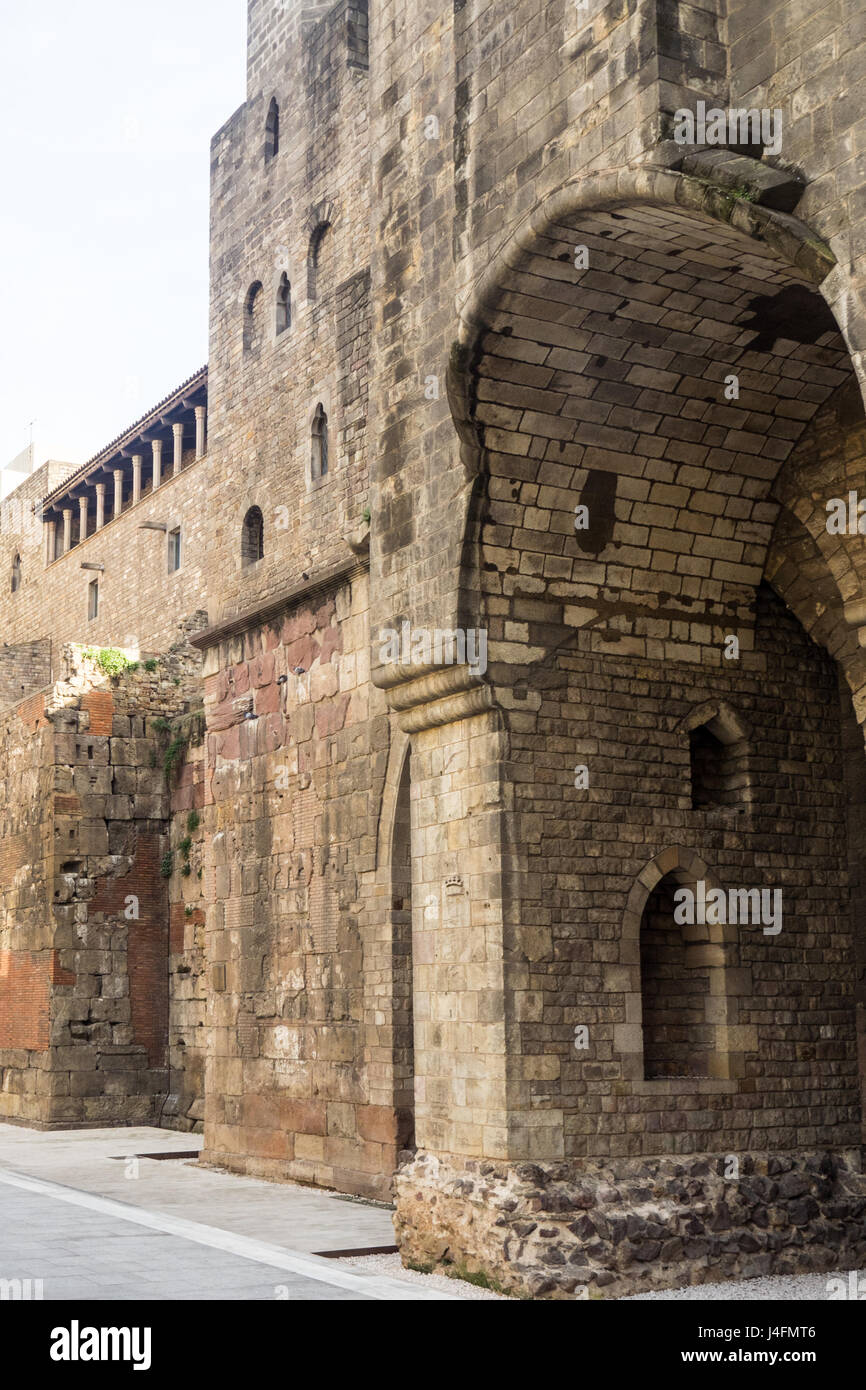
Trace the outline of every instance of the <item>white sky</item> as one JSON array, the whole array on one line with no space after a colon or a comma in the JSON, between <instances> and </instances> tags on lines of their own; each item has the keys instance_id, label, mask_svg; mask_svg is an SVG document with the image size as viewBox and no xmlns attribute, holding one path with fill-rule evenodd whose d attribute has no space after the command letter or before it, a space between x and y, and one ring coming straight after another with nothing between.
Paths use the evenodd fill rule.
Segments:
<instances>
[{"instance_id":1,"label":"white sky","mask_svg":"<svg viewBox=\"0 0 866 1390\"><path fill-rule=\"evenodd\" d=\"M4 154L0 181L0 467L27 446L32 428L37 466L49 458L83 463L207 360L209 144L211 137L245 98L246 0L28 0L0 0L0 114Z\"/></svg>"}]
</instances>

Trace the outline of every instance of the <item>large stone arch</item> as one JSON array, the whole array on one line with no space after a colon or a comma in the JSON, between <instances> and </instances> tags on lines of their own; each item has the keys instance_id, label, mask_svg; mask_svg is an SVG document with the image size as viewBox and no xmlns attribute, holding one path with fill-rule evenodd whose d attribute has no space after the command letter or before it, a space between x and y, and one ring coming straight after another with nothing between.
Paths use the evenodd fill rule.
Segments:
<instances>
[{"instance_id":1,"label":"large stone arch","mask_svg":"<svg viewBox=\"0 0 866 1390\"><path fill-rule=\"evenodd\" d=\"M688 633L699 606L719 642L732 623L749 627L749 598L763 575L781 508L803 519L803 479L788 465L802 438L829 398L844 395L863 424L863 316L844 269L803 223L685 174L647 167L598 175L555 192L528 216L465 295L448 377L449 395L469 486L460 611L488 616L492 683L512 684L508 665L538 663L585 628L597 650L628 640L637 654L650 648L643 615L652 608L672 632ZM592 536L574 535L572 509L585 498L605 522ZM844 668L861 718L863 673L849 662ZM575 269L572 253L580 245L589 251L589 269ZM850 561L845 605L859 592ZM729 401L724 394L731 376L738 377L740 396ZM840 632L832 654L855 655ZM845 557L837 553L829 568L836 577Z\"/></svg>"},{"instance_id":2,"label":"large stone arch","mask_svg":"<svg viewBox=\"0 0 866 1390\"><path fill-rule=\"evenodd\" d=\"M449 385L453 411L458 428L471 425L471 410L467 410L460 370L473 349L478 333L487 330L490 313L497 308L504 272L518 269L550 227L565 223L582 213L629 206L656 205L703 215L734 228L772 250L790 266L820 288L845 340L866 400L866 309L847 268L838 263L829 246L798 218L732 195L730 189L676 170L650 165L607 170L564 185L548 195L508 234L486 267L464 288L459 301L458 333L450 364ZM469 471L473 471L471 457L463 455ZM471 429L466 442L473 447Z\"/></svg>"},{"instance_id":3,"label":"large stone arch","mask_svg":"<svg viewBox=\"0 0 866 1390\"><path fill-rule=\"evenodd\" d=\"M465 295L449 371L449 394L470 500L461 580L464 619L489 626L487 691L502 720L503 889L508 1091L515 1153L521 1146L521 1108L527 1135L523 1152L540 1153L543 1118L565 1134L565 1156L584 1157L595 1143L568 1098L584 1081L543 993L566 975L572 935L597 971L599 996L629 991L615 902L628 892L638 847L655 856L676 830L696 853L715 854L729 883L771 884L751 825L740 844L730 820L711 821L689 805L682 786L689 753L682 722L687 709L715 697L746 698L745 715L765 739L776 714L763 702L767 655L756 650L755 631L781 630L778 599L762 586L767 578L797 619L789 640L810 667L814 707L831 698L836 674L809 646L799 624L843 666L854 694L863 686L851 606L859 594L856 560L844 546L827 549L817 499L808 499L805 435L835 398L858 388L855 421L862 420L861 317L843 271L805 225L693 178L658 168L602 175L559 191L536 208ZM776 777L813 775L801 716L765 754L769 802L780 790ZM596 706L613 694L621 709L647 719L648 738L597 733ZM675 667L677 688L655 694L652 712L643 716L629 681L657 682ZM778 708L795 678L777 639L769 658ZM525 1076L541 1049L551 1070L545 1101L531 1098ZM585 798L574 797L567 755L577 764L597 762ZM792 890L798 951L805 950L812 907ZM575 534L574 508L586 501L602 520L594 534ZM626 1083L626 1048L615 1044L598 1064ZM583 824L609 801L618 807L595 838ZM620 791L659 814L629 818L616 800ZM739 643L737 680L731 681L723 648L732 633ZM841 874L844 833L835 826L833 871ZM840 893L825 909L847 927L847 908ZM557 1033L558 1074L553 1078L551 1033L540 1034L542 1020ZM640 757L656 758L657 788L649 785ZM794 837L772 868L788 873ZM619 1000L621 1037L636 1022ZM575 265L575 247L589 248L588 269ZM825 477L851 479L838 460ZM738 377L739 395L725 396L729 376ZM826 730L824 762L838 756ZM641 664L633 677L623 670L622 657ZM593 1012L577 982L577 1008Z\"/></svg>"}]
</instances>

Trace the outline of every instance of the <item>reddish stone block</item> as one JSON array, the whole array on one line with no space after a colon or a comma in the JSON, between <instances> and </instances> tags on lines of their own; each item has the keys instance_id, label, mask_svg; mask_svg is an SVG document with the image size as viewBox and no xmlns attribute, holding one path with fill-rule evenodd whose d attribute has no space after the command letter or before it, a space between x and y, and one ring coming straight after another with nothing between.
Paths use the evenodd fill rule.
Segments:
<instances>
[{"instance_id":1,"label":"reddish stone block","mask_svg":"<svg viewBox=\"0 0 866 1390\"><path fill-rule=\"evenodd\" d=\"M396 1113L392 1108L371 1105L358 1107L356 1113L358 1133L363 1139L386 1144L395 1144L397 1139L398 1121Z\"/></svg>"},{"instance_id":2,"label":"reddish stone block","mask_svg":"<svg viewBox=\"0 0 866 1390\"><path fill-rule=\"evenodd\" d=\"M272 684L258 689L255 698L255 712L259 715L278 713L280 706L280 699L281 687Z\"/></svg>"},{"instance_id":3,"label":"reddish stone block","mask_svg":"<svg viewBox=\"0 0 866 1390\"><path fill-rule=\"evenodd\" d=\"M269 685L274 681L274 656L272 652L255 657L251 662L249 668L251 684L254 690Z\"/></svg>"},{"instance_id":4,"label":"reddish stone block","mask_svg":"<svg viewBox=\"0 0 866 1390\"><path fill-rule=\"evenodd\" d=\"M347 714L351 699L350 694L346 694L337 700L316 707L316 730L322 738L336 733L345 727Z\"/></svg>"},{"instance_id":5,"label":"reddish stone block","mask_svg":"<svg viewBox=\"0 0 866 1390\"><path fill-rule=\"evenodd\" d=\"M280 1102L280 1113L281 1125L291 1133L296 1133L323 1136L327 1133L327 1108L325 1103L319 1102L284 1099Z\"/></svg>"},{"instance_id":6,"label":"reddish stone block","mask_svg":"<svg viewBox=\"0 0 866 1390\"><path fill-rule=\"evenodd\" d=\"M304 636L286 645L285 658L288 671L292 672L297 667L301 667L308 672L319 651L318 644L309 636Z\"/></svg>"},{"instance_id":7,"label":"reddish stone block","mask_svg":"<svg viewBox=\"0 0 866 1390\"><path fill-rule=\"evenodd\" d=\"M310 609L305 609L286 618L282 625L281 640L284 645L289 646L297 640L315 631L315 619Z\"/></svg>"},{"instance_id":8,"label":"reddish stone block","mask_svg":"<svg viewBox=\"0 0 866 1390\"><path fill-rule=\"evenodd\" d=\"M219 756L227 760L236 760L240 755L240 729L237 725L219 737L217 747Z\"/></svg>"},{"instance_id":9,"label":"reddish stone block","mask_svg":"<svg viewBox=\"0 0 866 1390\"><path fill-rule=\"evenodd\" d=\"M343 646L342 630L340 626L334 625L326 629L321 638L320 659L322 664L329 662L333 651L342 652Z\"/></svg>"}]
</instances>

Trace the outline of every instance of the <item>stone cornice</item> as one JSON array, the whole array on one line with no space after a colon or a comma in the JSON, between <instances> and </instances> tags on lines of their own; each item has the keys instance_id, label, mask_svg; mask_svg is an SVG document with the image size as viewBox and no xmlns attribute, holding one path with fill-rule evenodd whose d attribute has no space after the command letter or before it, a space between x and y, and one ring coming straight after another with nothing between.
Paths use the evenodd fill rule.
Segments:
<instances>
[{"instance_id":1,"label":"stone cornice","mask_svg":"<svg viewBox=\"0 0 866 1390\"><path fill-rule=\"evenodd\" d=\"M191 644L199 649L206 650L222 641L238 635L257 625L264 624L281 615L289 608L319 598L327 592L368 572L369 562L368 557L354 558L319 574L276 598L255 606L210 627L190 638Z\"/></svg>"}]
</instances>

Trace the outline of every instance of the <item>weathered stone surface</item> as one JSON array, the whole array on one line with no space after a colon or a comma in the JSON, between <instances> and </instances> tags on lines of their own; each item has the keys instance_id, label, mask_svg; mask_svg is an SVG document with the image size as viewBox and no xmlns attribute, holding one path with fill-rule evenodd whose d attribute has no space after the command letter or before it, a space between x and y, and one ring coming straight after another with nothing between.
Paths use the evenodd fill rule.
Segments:
<instances>
[{"instance_id":1,"label":"weathered stone surface","mask_svg":"<svg viewBox=\"0 0 866 1390\"><path fill-rule=\"evenodd\" d=\"M527 1165L500 1164L481 1181L479 1163L468 1161L458 1166L422 1152L401 1167L395 1177L397 1204L395 1227L404 1260L446 1268L463 1265L471 1272L482 1271L512 1293L551 1298L617 1297L647 1290L784 1272L810 1272L857 1265L866 1254L866 1182L857 1150L842 1154L786 1154L788 1187L809 1194L784 1200L779 1207L779 1237L754 1223L750 1195L776 1160L765 1154L751 1154L749 1177L725 1179L725 1161L711 1155L683 1159L584 1161L566 1165L532 1165L532 1186L526 1180ZM567 1198L577 1192L595 1203L577 1223L560 1218L543 1226L524 1218L539 1197L546 1208L551 1193ZM822 1198L817 1167L830 1165L833 1175ZM683 1170L695 1176L688 1201L683 1201ZM724 1234L695 1240L694 1231L703 1229L706 1215L709 1230ZM618 1196L611 1205L613 1183Z\"/></svg>"}]
</instances>

